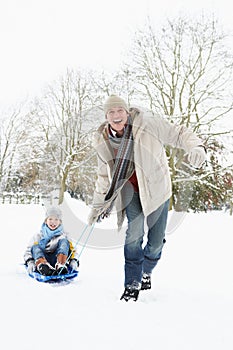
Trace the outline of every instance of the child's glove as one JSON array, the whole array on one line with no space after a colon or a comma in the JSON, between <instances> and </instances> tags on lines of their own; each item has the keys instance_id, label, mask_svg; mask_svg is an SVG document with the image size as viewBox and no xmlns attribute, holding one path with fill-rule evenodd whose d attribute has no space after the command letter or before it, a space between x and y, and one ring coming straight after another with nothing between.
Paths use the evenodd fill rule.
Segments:
<instances>
[{"instance_id":1,"label":"child's glove","mask_svg":"<svg viewBox=\"0 0 233 350\"><path fill-rule=\"evenodd\" d=\"M188 160L192 167L199 169L203 165L206 160L207 159L206 154L205 148L201 146L197 146L192 149L188 155Z\"/></svg>"},{"instance_id":2,"label":"child's glove","mask_svg":"<svg viewBox=\"0 0 233 350\"><path fill-rule=\"evenodd\" d=\"M36 266L34 260L29 260L27 263L27 270L29 274L31 274L36 270Z\"/></svg>"},{"instance_id":3,"label":"child's glove","mask_svg":"<svg viewBox=\"0 0 233 350\"><path fill-rule=\"evenodd\" d=\"M71 259L70 264L69 262L69 266L72 270L77 271L78 270L79 262L75 259Z\"/></svg>"}]
</instances>

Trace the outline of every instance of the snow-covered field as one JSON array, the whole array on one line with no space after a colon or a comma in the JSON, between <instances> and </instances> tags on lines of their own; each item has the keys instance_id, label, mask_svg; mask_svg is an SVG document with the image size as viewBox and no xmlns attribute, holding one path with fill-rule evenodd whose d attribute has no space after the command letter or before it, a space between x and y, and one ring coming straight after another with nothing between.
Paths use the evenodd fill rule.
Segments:
<instances>
[{"instance_id":1,"label":"snow-covered field","mask_svg":"<svg viewBox=\"0 0 233 350\"><path fill-rule=\"evenodd\" d=\"M1 295L0 305L1 315L1 335L0 340L1 350L46 350L50 349L109 350L156 350L207 350L231 350L233 346L233 225L233 217L223 212L214 212L206 214L187 214L174 231L167 235L162 258L152 277L153 289L141 292L138 302L125 302L119 300L123 289L124 271L123 250L121 245L117 248L109 247L104 249L89 246L84 249L80 258L80 270L78 278L70 284L58 286L38 282L26 276L24 267L21 263L25 247L32 234L39 229L44 218L44 207L37 205L0 205L1 229L1 253L0 257ZM69 205L74 204L74 210L78 210L78 214L84 221L87 210L83 204L71 200ZM92 238L99 234L98 227L92 232Z\"/></svg>"}]
</instances>

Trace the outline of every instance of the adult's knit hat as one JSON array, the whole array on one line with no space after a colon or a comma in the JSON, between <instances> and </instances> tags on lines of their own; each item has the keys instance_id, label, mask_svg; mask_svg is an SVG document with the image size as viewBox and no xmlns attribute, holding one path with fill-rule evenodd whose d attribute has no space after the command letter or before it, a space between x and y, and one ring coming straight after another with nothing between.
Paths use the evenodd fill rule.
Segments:
<instances>
[{"instance_id":1,"label":"adult's knit hat","mask_svg":"<svg viewBox=\"0 0 233 350\"><path fill-rule=\"evenodd\" d=\"M60 209L60 208L53 206L49 208L48 207L46 212L46 216L45 220L46 219L51 216L53 216L60 220L62 220L62 213Z\"/></svg>"},{"instance_id":2,"label":"adult's knit hat","mask_svg":"<svg viewBox=\"0 0 233 350\"><path fill-rule=\"evenodd\" d=\"M127 112L128 111L128 107L125 101L121 98L115 95L112 95L108 97L103 106L105 115L107 114L107 113L111 108L120 107L124 108Z\"/></svg>"}]
</instances>

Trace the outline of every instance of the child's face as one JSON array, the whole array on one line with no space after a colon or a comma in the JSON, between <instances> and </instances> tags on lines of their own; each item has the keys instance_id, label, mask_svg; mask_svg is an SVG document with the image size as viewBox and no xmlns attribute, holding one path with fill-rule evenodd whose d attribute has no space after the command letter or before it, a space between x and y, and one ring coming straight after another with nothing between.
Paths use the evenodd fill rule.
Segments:
<instances>
[{"instance_id":1,"label":"child's face","mask_svg":"<svg viewBox=\"0 0 233 350\"><path fill-rule=\"evenodd\" d=\"M53 216L49 216L46 220L45 222L47 225L51 230L55 230L61 223L61 222L57 217Z\"/></svg>"}]
</instances>

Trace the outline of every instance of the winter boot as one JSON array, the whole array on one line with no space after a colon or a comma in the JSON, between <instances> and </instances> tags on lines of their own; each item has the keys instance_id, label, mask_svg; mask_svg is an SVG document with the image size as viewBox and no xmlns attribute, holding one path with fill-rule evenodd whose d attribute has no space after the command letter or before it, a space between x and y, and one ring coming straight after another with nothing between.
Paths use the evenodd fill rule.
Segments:
<instances>
[{"instance_id":1,"label":"winter boot","mask_svg":"<svg viewBox=\"0 0 233 350\"><path fill-rule=\"evenodd\" d=\"M151 289L151 274L143 273L141 285L141 290L146 290Z\"/></svg>"},{"instance_id":2,"label":"winter boot","mask_svg":"<svg viewBox=\"0 0 233 350\"><path fill-rule=\"evenodd\" d=\"M50 276L54 274L55 270L47 261L44 257L42 257L36 260L36 265L37 271L41 274L46 276Z\"/></svg>"},{"instance_id":3,"label":"winter boot","mask_svg":"<svg viewBox=\"0 0 233 350\"><path fill-rule=\"evenodd\" d=\"M127 285L122 296L121 296L120 300L124 299L124 300L128 302L130 300L137 301L139 294L139 292L141 287L141 283L134 281L131 285Z\"/></svg>"},{"instance_id":4,"label":"winter boot","mask_svg":"<svg viewBox=\"0 0 233 350\"><path fill-rule=\"evenodd\" d=\"M57 262L55 266L56 272L59 276L61 274L63 275L68 273L68 269L66 265L67 257L67 255L62 254L58 254L57 257Z\"/></svg>"}]
</instances>

